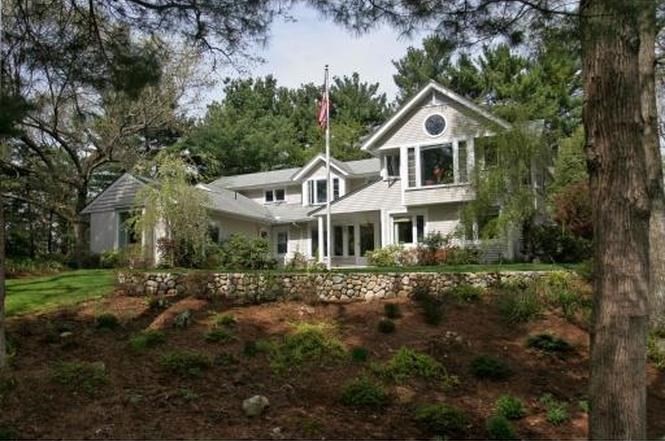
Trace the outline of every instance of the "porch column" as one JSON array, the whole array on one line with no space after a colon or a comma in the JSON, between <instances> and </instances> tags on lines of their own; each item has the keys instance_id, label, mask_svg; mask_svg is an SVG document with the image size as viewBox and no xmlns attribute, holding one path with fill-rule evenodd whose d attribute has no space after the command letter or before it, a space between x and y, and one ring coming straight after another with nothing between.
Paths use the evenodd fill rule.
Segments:
<instances>
[{"instance_id":1,"label":"porch column","mask_svg":"<svg viewBox=\"0 0 665 441\"><path fill-rule=\"evenodd\" d=\"M359 259L364 256L360 256L360 225L358 221L355 221L354 226L354 251L355 261L357 265L359 263Z\"/></svg>"},{"instance_id":2,"label":"porch column","mask_svg":"<svg viewBox=\"0 0 665 441\"><path fill-rule=\"evenodd\" d=\"M319 242L318 251L318 259L319 263L324 261L324 217L319 215L318 220L318 244Z\"/></svg>"},{"instance_id":3,"label":"porch column","mask_svg":"<svg viewBox=\"0 0 665 441\"><path fill-rule=\"evenodd\" d=\"M378 248L384 247L388 245L389 235L389 224L388 220L389 216L385 210L381 210L379 217L379 227L380 235L377 235L375 230L375 238L376 236L380 239L378 247L376 244L376 239L375 242L375 247Z\"/></svg>"},{"instance_id":4,"label":"porch column","mask_svg":"<svg viewBox=\"0 0 665 441\"><path fill-rule=\"evenodd\" d=\"M343 245L343 255L344 257L348 257L349 253L348 252L348 230L347 225L343 225L342 227Z\"/></svg>"}]
</instances>

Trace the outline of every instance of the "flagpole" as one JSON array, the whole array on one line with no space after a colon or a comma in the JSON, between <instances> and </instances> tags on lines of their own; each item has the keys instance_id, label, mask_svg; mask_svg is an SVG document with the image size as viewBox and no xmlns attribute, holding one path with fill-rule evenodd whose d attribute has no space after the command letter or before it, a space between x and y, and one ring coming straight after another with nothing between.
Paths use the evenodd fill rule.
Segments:
<instances>
[{"instance_id":1,"label":"flagpole","mask_svg":"<svg viewBox=\"0 0 665 441\"><path fill-rule=\"evenodd\" d=\"M326 193L327 197L326 208L326 230L327 250L328 258L326 264L328 270L330 270L332 266L332 259L331 228L331 204L332 194L330 158L330 123L329 112L330 108L329 91L329 69L327 63L325 66L325 90L326 116L325 137L326 159L326 176L327 188Z\"/></svg>"}]
</instances>

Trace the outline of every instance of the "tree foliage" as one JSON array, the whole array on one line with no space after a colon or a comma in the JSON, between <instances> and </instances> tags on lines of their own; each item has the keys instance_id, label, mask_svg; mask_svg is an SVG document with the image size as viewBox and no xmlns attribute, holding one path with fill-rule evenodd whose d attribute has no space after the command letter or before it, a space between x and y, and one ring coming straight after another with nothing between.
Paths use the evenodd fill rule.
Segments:
<instances>
[{"instance_id":1,"label":"tree foliage","mask_svg":"<svg viewBox=\"0 0 665 441\"><path fill-rule=\"evenodd\" d=\"M200 262L205 253L205 246L207 242L208 218L207 207L209 203L206 193L191 184L191 168L181 159L173 155L164 153L159 155L155 162L154 179L141 188L136 196L137 215L130 220L137 236L152 235L154 230L163 230L166 243L162 243L162 249L167 250L167 255L160 256L168 266L191 266L191 262Z\"/></svg>"},{"instance_id":2,"label":"tree foliage","mask_svg":"<svg viewBox=\"0 0 665 441\"><path fill-rule=\"evenodd\" d=\"M269 76L264 78L225 80L224 99L209 106L207 114L186 139L178 147L189 152L205 178L210 179L218 176L269 170L302 165L307 160L323 150L323 133L316 123L316 104L321 95L321 88L313 84L305 84L295 89L278 86L276 78ZM334 79L331 85L331 148L333 156L342 160L357 159L365 156L357 148L358 140L374 126L384 121L387 113L386 96L378 92L378 84L371 84L361 81L358 74Z\"/></svg>"}]
</instances>

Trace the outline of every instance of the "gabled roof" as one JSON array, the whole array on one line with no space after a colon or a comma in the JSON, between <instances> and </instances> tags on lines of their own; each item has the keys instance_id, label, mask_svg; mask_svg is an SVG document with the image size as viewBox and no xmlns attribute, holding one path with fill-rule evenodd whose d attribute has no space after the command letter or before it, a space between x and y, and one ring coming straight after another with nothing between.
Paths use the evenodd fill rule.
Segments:
<instances>
[{"instance_id":1,"label":"gabled roof","mask_svg":"<svg viewBox=\"0 0 665 441\"><path fill-rule=\"evenodd\" d=\"M134 206L137 192L150 181L148 179L136 176L126 172L119 177L108 187L96 196L81 212L81 214L91 214L91 213L112 211L125 208L130 208Z\"/></svg>"},{"instance_id":2,"label":"gabled roof","mask_svg":"<svg viewBox=\"0 0 665 441\"><path fill-rule=\"evenodd\" d=\"M325 156L323 154L319 154L313 158L293 175L291 178L293 181L297 181L304 177L309 172L319 163L322 162L325 164L326 160ZM331 157L331 168L335 169L339 172L345 177L349 175L349 170L346 164Z\"/></svg>"},{"instance_id":3,"label":"gabled roof","mask_svg":"<svg viewBox=\"0 0 665 441\"><path fill-rule=\"evenodd\" d=\"M510 128L510 124L504 120L493 115L481 107L469 100L457 94L451 90L432 80L425 86L413 97L398 109L398 111L365 140L360 149L366 151L371 149L376 142L392 128L396 125L431 92L437 92L456 102L474 112L493 123L505 129Z\"/></svg>"},{"instance_id":4,"label":"gabled roof","mask_svg":"<svg viewBox=\"0 0 665 441\"><path fill-rule=\"evenodd\" d=\"M331 203L331 214L338 214L374 211L389 208L395 209L401 207L402 203L402 192L399 180L380 180L369 184L343 196ZM320 216L326 214L325 205L310 211L310 216Z\"/></svg>"}]
</instances>

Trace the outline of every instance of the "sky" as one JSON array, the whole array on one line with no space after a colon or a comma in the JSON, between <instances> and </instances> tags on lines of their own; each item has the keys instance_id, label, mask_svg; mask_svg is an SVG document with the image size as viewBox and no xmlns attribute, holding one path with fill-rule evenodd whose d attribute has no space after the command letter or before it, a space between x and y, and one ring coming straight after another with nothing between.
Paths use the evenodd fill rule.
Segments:
<instances>
[{"instance_id":1,"label":"sky","mask_svg":"<svg viewBox=\"0 0 665 441\"><path fill-rule=\"evenodd\" d=\"M409 46L420 46L423 35L415 35L410 38L400 36L398 32L386 25L358 37L346 29L322 18L317 11L305 5L299 4L290 12L295 22L280 19L273 24L266 47L255 47L254 53L266 61L250 68L249 76L258 76L273 75L281 86L296 87L307 82L323 83L324 65L328 63L331 76L350 75L354 72L359 72L361 80L380 84L380 91L385 92L391 101L398 92L391 76L396 72L391 62L402 57ZM203 107L213 101L223 97L221 80L204 98ZM230 69L222 69L214 74L217 78L246 76Z\"/></svg>"}]
</instances>

